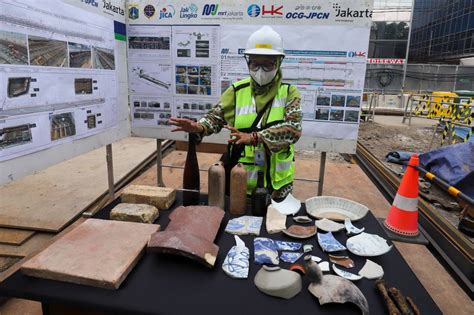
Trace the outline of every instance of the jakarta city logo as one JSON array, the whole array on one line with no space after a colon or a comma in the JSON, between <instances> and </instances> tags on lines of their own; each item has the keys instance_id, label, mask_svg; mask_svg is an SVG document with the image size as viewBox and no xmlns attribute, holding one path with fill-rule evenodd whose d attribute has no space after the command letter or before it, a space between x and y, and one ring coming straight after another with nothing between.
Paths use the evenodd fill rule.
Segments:
<instances>
[{"instance_id":1,"label":"jakarta city logo","mask_svg":"<svg viewBox=\"0 0 474 315\"><path fill-rule=\"evenodd\" d=\"M171 5L167 5L167 6L161 9L159 15L159 19L170 18L171 18L174 16L175 12L175 10L173 6Z\"/></svg>"},{"instance_id":2,"label":"jakarta city logo","mask_svg":"<svg viewBox=\"0 0 474 315\"><path fill-rule=\"evenodd\" d=\"M258 17L260 14L261 10L259 5L255 4L251 4L247 9L247 14L251 17Z\"/></svg>"},{"instance_id":3,"label":"jakarta city logo","mask_svg":"<svg viewBox=\"0 0 474 315\"><path fill-rule=\"evenodd\" d=\"M131 5L129 8L129 18L132 20L138 19L139 17L139 9L137 5Z\"/></svg>"}]
</instances>

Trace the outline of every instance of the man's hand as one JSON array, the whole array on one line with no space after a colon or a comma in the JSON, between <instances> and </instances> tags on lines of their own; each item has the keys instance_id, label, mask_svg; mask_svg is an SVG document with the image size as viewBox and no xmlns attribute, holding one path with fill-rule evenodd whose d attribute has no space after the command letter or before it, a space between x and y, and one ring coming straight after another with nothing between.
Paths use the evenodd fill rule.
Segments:
<instances>
[{"instance_id":1,"label":"man's hand","mask_svg":"<svg viewBox=\"0 0 474 315\"><path fill-rule=\"evenodd\" d=\"M184 118L170 118L169 121L170 124L175 126L178 128L173 129L172 132L180 131L184 131L190 133L200 133L205 129L199 123L195 122L192 120Z\"/></svg>"},{"instance_id":2,"label":"man's hand","mask_svg":"<svg viewBox=\"0 0 474 315\"><path fill-rule=\"evenodd\" d=\"M248 133L240 132L235 128L227 125L223 127L231 131L231 139L228 140L229 143L241 144L245 144L248 145L252 143L252 134Z\"/></svg>"}]
</instances>

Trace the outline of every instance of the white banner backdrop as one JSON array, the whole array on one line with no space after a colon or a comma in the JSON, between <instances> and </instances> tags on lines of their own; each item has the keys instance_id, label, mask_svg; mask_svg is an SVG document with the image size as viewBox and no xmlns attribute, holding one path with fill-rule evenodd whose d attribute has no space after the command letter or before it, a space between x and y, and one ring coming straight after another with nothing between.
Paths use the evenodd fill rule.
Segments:
<instances>
[{"instance_id":1,"label":"white banner backdrop","mask_svg":"<svg viewBox=\"0 0 474 315\"><path fill-rule=\"evenodd\" d=\"M371 1L322 1L317 4L311 1L286 1L279 3L269 3L265 1L224 1L214 4L202 1L131 1L128 5L129 29L129 67L132 116L132 135L181 140L186 138L185 133L171 133L168 119L173 116L185 117L197 120L218 102L220 94L234 82L249 75L243 54L248 36L264 24L272 26L283 38L286 57L282 65L283 81L298 87L302 95L303 123L303 136L296 147L303 149L351 153L355 151L366 66L371 19ZM227 143L228 134L224 131L217 135L205 138L205 142Z\"/></svg>"}]
</instances>

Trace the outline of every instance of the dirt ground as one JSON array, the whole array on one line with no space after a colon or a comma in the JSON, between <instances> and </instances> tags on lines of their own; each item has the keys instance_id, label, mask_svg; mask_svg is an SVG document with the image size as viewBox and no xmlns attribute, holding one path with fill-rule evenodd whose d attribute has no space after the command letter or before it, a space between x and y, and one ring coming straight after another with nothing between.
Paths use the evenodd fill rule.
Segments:
<instances>
[{"instance_id":1,"label":"dirt ground","mask_svg":"<svg viewBox=\"0 0 474 315\"><path fill-rule=\"evenodd\" d=\"M361 122L359 130L359 141L373 154L395 173L401 177L404 171L403 167L397 164L385 162L385 156L391 151L407 151L420 154L432 150L441 146L442 135L439 131L433 138L434 128L430 126L394 126L382 124L374 122ZM460 219L459 214L461 209L455 199L442 190L426 181L422 179L420 181L420 194L423 198L431 203L443 217L447 219L451 224L457 228Z\"/></svg>"}]
</instances>

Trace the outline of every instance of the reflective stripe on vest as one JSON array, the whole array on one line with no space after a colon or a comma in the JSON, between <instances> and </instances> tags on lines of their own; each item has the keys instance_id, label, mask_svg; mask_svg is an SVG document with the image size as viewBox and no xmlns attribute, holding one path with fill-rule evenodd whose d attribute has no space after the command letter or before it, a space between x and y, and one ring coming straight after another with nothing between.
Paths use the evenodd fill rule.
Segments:
<instances>
[{"instance_id":1,"label":"reflective stripe on vest","mask_svg":"<svg viewBox=\"0 0 474 315\"><path fill-rule=\"evenodd\" d=\"M264 181L267 187L267 172L269 172L273 189L278 189L292 182L294 177L294 149L293 144L287 149L275 153L271 153L270 157L270 161L265 161L265 166L260 166L254 165L254 150L265 150L265 146L261 143L254 147L246 145L244 152L244 156L239 159L239 162L243 163L247 173L247 194L250 194L257 183L257 174L258 170L263 170L265 174ZM254 102L250 85L250 77L234 84L236 106L234 127L238 129L243 129L250 128L257 116L255 102ZM270 123L284 120L285 110L289 89L288 85L281 85L274 99L264 127Z\"/></svg>"}]
</instances>

